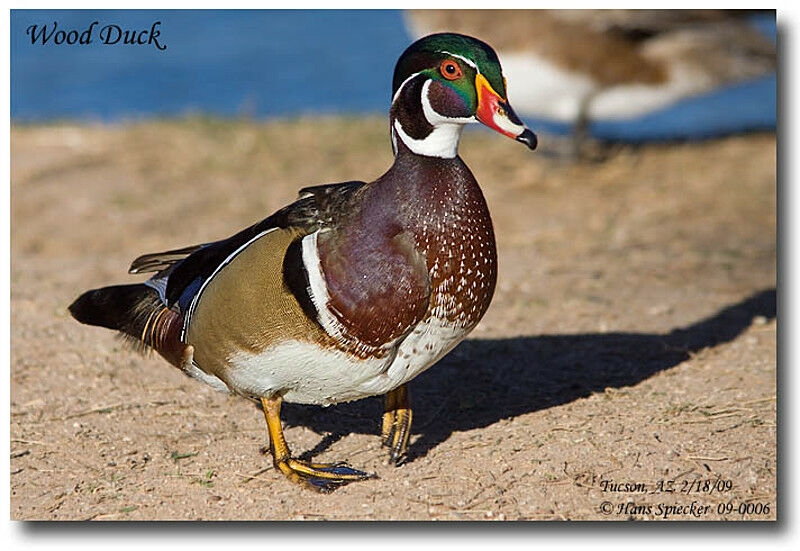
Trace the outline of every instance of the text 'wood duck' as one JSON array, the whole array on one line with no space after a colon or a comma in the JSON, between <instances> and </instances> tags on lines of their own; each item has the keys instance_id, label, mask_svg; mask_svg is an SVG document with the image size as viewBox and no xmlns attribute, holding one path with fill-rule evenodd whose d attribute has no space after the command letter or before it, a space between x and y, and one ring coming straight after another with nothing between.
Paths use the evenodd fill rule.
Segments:
<instances>
[{"instance_id":1,"label":"text 'wood duck'","mask_svg":"<svg viewBox=\"0 0 800 551\"><path fill-rule=\"evenodd\" d=\"M218 389L259 401L264 409L275 466L294 482L323 492L373 475L339 464L311 463L292 458L283 435L280 419L281 402L325 405L386 394L381 438L390 449L390 462L399 464L406 450L412 418L406 383L443 357L474 328L488 308L496 283L497 259L492 224L482 192L456 150L464 124L479 122L534 149L537 137L515 115L506 98L506 84L496 54L489 45L466 35L443 33L424 37L410 46L399 59L394 73L390 123L395 160L386 173L372 183L357 181L303 188L295 201L264 220L224 240L140 257L133 262L130 273L156 272L146 283L107 287L83 293L69 308L79 322L118 330L141 348L153 349L185 373Z\"/></svg>"}]
</instances>

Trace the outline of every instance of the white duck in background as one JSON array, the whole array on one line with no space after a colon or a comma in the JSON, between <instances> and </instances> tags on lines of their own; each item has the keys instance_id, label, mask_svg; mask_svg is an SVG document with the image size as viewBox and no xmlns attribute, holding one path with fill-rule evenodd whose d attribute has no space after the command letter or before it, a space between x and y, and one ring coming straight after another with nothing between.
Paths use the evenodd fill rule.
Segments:
<instances>
[{"instance_id":1,"label":"white duck in background","mask_svg":"<svg viewBox=\"0 0 800 551\"><path fill-rule=\"evenodd\" d=\"M407 13L407 25L414 36L447 30L470 34L494 45L513 90L517 112L525 116L574 125L577 134L593 121L631 119L668 106L684 98L704 94L720 87L774 73L776 66L776 43L748 23L749 12L717 10L412 10Z\"/></svg>"}]
</instances>

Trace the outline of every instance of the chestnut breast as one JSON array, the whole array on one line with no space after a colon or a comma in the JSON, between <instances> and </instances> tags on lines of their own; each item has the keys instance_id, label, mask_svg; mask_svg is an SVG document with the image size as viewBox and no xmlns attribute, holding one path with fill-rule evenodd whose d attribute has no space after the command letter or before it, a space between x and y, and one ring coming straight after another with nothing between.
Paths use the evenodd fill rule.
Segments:
<instances>
[{"instance_id":1,"label":"chestnut breast","mask_svg":"<svg viewBox=\"0 0 800 551\"><path fill-rule=\"evenodd\" d=\"M429 274L430 298L427 315L436 317L469 330L475 326L486 311L493 295L497 276L497 257L494 233L490 216L484 197L472 173L459 157L444 159L409 155L408 158L399 157L390 171L371 187L368 202L377 209L382 209L384 217L413 235L417 251L425 258Z\"/></svg>"},{"instance_id":2,"label":"chestnut breast","mask_svg":"<svg viewBox=\"0 0 800 551\"><path fill-rule=\"evenodd\" d=\"M425 208L420 211L421 219L417 225L417 244L427 258L430 272L432 315L469 329L475 326L487 310L494 291L497 275L497 259L495 239L492 223L484 197L472 174L459 157L448 163L435 163L441 166L428 169L438 176L428 182L434 182L424 194Z\"/></svg>"}]
</instances>

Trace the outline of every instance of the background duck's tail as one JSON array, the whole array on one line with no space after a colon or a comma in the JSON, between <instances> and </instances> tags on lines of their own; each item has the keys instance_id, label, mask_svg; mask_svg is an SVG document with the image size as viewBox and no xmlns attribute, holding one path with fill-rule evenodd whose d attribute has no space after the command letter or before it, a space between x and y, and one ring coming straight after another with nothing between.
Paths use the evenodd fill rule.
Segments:
<instances>
[{"instance_id":1,"label":"background duck's tail","mask_svg":"<svg viewBox=\"0 0 800 551\"><path fill-rule=\"evenodd\" d=\"M168 361L174 363L178 357L175 353L182 349L179 337L182 317L176 312L166 307L160 298L156 290L143 284L133 284L104 287L85 292L69 306L69 311L76 320L85 324L103 327L119 331L136 348L142 351L154 349L164 356Z\"/></svg>"}]
</instances>

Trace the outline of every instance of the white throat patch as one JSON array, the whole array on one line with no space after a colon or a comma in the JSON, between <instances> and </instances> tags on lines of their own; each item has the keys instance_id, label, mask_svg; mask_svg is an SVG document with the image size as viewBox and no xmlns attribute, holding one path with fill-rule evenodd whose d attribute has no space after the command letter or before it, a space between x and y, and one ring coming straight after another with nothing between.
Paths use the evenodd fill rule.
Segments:
<instances>
[{"instance_id":1,"label":"white throat patch","mask_svg":"<svg viewBox=\"0 0 800 551\"><path fill-rule=\"evenodd\" d=\"M419 155L446 158L453 158L457 155L458 145L464 124L476 122L475 117L447 117L435 111L432 106L428 94L432 80L427 80L423 85L421 93L421 106L427 122L433 126L433 130L427 137L420 139L413 138L405 132L399 120L394 120L392 127L392 141L396 142L398 138L413 152ZM395 101L404 85L410 81L411 76L403 84L395 95ZM396 153L396 146L393 142L394 149Z\"/></svg>"},{"instance_id":2,"label":"white throat patch","mask_svg":"<svg viewBox=\"0 0 800 551\"><path fill-rule=\"evenodd\" d=\"M433 131L426 137L422 139L415 139L407 135L403 129L399 121L395 119L393 130L403 143L413 152L419 155L446 158L454 158L457 154L458 143L463 129L463 124L444 124L434 127Z\"/></svg>"}]
</instances>

